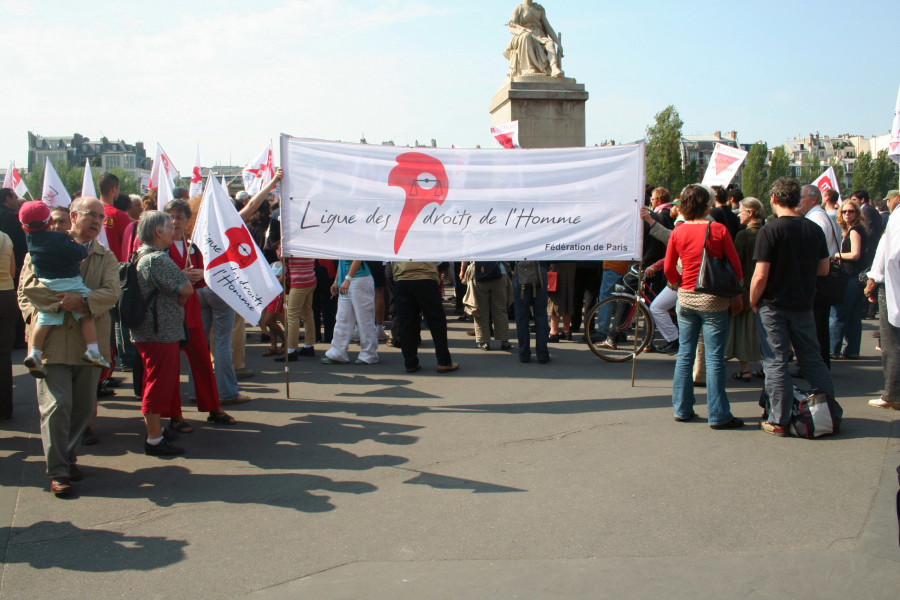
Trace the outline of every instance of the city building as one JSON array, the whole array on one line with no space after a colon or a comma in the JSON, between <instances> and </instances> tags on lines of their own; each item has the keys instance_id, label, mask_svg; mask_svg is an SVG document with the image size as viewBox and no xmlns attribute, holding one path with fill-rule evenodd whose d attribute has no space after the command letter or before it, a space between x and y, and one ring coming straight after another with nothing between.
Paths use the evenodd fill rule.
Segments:
<instances>
[{"instance_id":1,"label":"city building","mask_svg":"<svg viewBox=\"0 0 900 600\"><path fill-rule=\"evenodd\" d=\"M76 133L71 136L51 137L42 136L28 131L28 170L30 171L37 166L43 166L47 158L54 163L66 163L73 167L83 167L86 159L90 161L91 166L105 172L112 168L122 168L140 181L142 172L149 173L152 166L152 157L148 157L142 141L130 145L122 141L110 141L104 136L97 142Z\"/></svg>"}]
</instances>

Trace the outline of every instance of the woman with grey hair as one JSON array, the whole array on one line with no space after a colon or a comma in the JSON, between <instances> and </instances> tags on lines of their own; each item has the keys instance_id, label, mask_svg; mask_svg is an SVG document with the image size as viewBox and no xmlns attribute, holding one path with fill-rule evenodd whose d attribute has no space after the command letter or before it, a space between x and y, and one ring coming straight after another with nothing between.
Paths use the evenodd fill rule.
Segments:
<instances>
[{"instance_id":1,"label":"woman with grey hair","mask_svg":"<svg viewBox=\"0 0 900 600\"><path fill-rule=\"evenodd\" d=\"M168 202L164 211L171 216L173 227L173 241L169 249L169 256L188 279L195 291L184 304L186 341L182 346L188 360L191 372L191 381L194 387L198 411L208 412L208 421L217 424L234 425L236 420L222 410L220 398L202 318L197 290L205 288L203 256L197 247L188 239L186 231L192 215L191 208L186 201L178 199ZM193 428L183 417L179 405L179 411L171 417L169 427L180 433L193 433Z\"/></svg>"},{"instance_id":2,"label":"woman with grey hair","mask_svg":"<svg viewBox=\"0 0 900 600\"><path fill-rule=\"evenodd\" d=\"M761 361L761 355L758 331L758 316L750 307L749 296L750 284L755 268L753 257L757 234L765 219L765 208L757 198L749 197L741 201L738 216L744 228L739 231L734 241L736 250L742 266L744 278L744 288L743 307L741 312L732 314L728 341L726 347L726 359L735 358L740 362L740 370L732 375L733 379L744 382L751 382L750 363ZM757 375L761 376L761 371L757 371Z\"/></svg>"},{"instance_id":3,"label":"woman with grey hair","mask_svg":"<svg viewBox=\"0 0 900 600\"><path fill-rule=\"evenodd\" d=\"M142 244L137 252L137 275L140 292L145 299L149 300L144 320L141 324L131 329L131 337L138 350L143 373L142 412L147 430L147 437L144 448L146 454L161 456L183 454L183 449L170 443L173 436L162 428L161 418L180 415L179 379L180 375L180 343L185 337L185 319L184 306L195 291L184 273L170 257L167 251L173 242L174 226L170 214L152 210L143 213L137 227Z\"/></svg>"}]
</instances>

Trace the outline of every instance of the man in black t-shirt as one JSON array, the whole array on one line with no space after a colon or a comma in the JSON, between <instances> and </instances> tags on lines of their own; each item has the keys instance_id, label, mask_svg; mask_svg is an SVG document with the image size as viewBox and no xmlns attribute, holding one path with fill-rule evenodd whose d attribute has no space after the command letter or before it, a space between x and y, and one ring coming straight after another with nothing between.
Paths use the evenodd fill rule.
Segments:
<instances>
[{"instance_id":1,"label":"man in black t-shirt","mask_svg":"<svg viewBox=\"0 0 900 600\"><path fill-rule=\"evenodd\" d=\"M801 369L808 383L815 389L833 395L834 389L830 373L822 360L812 311L817 277L829 272L829 253L824 233L820 227L800 214L800 186L794 179L781 177L772 185L770 202L777 217L759 231L754 254L756 266L751 283L750 296L751 309L759 313L762 329L760 339L765 375L765 390L768 396L766 421L761 423L761 429L772 434L786 437L789 433L793 400L792 382L788 370L789 354L793 345Z\"/></svg>"}]
</instances>

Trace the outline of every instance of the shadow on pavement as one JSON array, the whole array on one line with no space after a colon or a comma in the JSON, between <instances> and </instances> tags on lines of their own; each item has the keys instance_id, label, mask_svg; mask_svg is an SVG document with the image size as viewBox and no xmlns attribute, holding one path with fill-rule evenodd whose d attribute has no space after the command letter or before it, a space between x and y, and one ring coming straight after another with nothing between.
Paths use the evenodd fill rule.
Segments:
<instances>
[{"instance_id":1,"label":"shadow on pavement","mask_svg":"<svg viewBox=\"0 0 900 600\"><path fill-rule=\"evenodd\" d=\"M182 561L185 557L184 548L188 545L186 541L169 539L164 537L135 536L104 530L78 528L70 522L41 521L27 528L8 527L0 528L0 539L9 537L9 546L5 548L4 564L23 563L37 569L58 569L89 572L142 571L151 571ZM61 589L66 589L65 582L60 582Z\"/></svg>"}]
</instances>

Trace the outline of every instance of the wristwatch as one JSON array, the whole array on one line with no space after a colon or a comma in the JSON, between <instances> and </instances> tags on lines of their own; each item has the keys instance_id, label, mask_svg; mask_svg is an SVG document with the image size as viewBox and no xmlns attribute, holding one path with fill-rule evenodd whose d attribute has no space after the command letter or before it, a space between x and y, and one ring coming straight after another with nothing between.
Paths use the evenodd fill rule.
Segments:
<instances>
[{"instance_id":1,"label":"wristwatch","mask_svg":"<svg viewBox=\"0 0 900 600\"><path fill-rule=\"evenodd\" d=\"M88 298L87 294L82 294L81 296L83 305L86 307L88 306Z\"/></svg>"}]
</instances>

